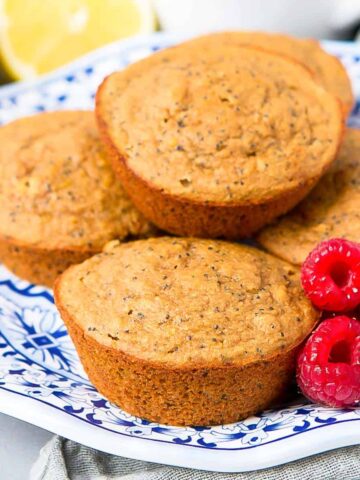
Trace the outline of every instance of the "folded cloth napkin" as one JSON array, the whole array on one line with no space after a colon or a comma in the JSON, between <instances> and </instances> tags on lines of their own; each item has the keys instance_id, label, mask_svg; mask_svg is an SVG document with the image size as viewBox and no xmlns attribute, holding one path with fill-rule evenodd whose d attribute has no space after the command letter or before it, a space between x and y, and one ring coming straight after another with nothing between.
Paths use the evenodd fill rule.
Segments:
<instances>
[{"instance_id":1,"label":"folded cloth napkin","mask_svg":"<svg viewBox=\"0 0 360 480\"><path fill-rule=\"evenodd\" d=\"M43 448L38 459L31 470L31 480L114 480L118 479L127 480L360 480L360 445L335 450L270 469L246 473L231 474L200 471L182 468L171 467L163 465L124 458L100 452L55 435Z\"/></svg>"}]
</instances>

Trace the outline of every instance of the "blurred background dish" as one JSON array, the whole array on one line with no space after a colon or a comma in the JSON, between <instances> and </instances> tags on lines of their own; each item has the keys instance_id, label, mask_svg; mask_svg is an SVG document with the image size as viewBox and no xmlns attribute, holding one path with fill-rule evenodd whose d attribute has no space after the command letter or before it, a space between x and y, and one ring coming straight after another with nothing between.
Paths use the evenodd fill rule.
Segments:
<instances>
[{"instance_id":1,"label":"blurred background dish","mask_svg":"<svg viewBox=\"0 0 360 480\"><path fill-rule=\"evenodd\" d=\"M162 27L166 30L196 34L203 33L214 30L239 29L287 33L297 36L321 38L347 38L351 32L360 21L360 0L352 0L240 0L153 0Z\"/></svg>"}]
</instances>

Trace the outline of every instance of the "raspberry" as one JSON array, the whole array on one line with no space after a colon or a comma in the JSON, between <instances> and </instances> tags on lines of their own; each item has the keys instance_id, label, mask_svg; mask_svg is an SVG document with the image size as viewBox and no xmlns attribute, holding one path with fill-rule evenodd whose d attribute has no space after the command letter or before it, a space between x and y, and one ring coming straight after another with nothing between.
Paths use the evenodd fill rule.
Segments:
<instances>
[{"instance_id":1,"label":"raspberry","mask_svg":"<svg viewBox=\"0 0 360 480\"><path fill-rule=\"evenodd\" d=\"M355 309L360 303L360 244L342 239L332 239L321 243L309 254L302 267L301 274L302 284L306 294L313 304L320 309L341 312Z\"/></svg>"},{"instance_id":2,"label":"raspberry","mask_svg":"<svg viewBox=\"0 0 360 480\"><path fill-rule=\"evenodd\" d=\"M360 322L345 316L340 316L324 320L310 337L298 357L297 370L297 381L304 395L313 401L333 407L355 407L360 406Z\"/></svg>"}]
</instances>

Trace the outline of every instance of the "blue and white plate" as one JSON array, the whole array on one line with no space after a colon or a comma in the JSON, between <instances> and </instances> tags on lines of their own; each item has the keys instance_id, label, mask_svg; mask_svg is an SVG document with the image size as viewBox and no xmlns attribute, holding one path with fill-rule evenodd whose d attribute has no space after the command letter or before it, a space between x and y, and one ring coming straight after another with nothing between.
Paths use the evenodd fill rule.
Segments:
<instances>
[{"instance_id":1,"label":"blue and white plate","mask_svg":"<svg viewBox=\"0 0 360 480\"><path fill-rule=\"evenodd\" d=\"M180 428L151 423L130 415L111 404L95 390L84 373L73 345L55 308L51 291L20 280L0 265L0 411L105 452L154 462L217 471L248 471L274 466L331 449L360 443L360 410L336 410L307 403L302 399L293 404L269 411L235 424L203 428ZM5 123L19 117L47 110L63 109L92 108L96 88L104 76L178 40L161 34L156 34L107 46L52 74L35 81L0 88L0 123ZM346 66L352 78L355 92L360 99L360 47L350 43L325 42L325 48L339 56ZM360 127L360 101L355 108L349 124Z\"/></svg>"}]
</instances>

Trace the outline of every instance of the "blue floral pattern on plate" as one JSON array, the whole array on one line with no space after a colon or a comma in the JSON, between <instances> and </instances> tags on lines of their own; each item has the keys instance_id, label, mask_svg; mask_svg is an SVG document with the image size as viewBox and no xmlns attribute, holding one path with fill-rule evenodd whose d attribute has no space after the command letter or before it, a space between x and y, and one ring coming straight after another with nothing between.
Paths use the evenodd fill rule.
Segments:
<instances>
[{"instance_id":1,"label":"blue floral pattern on plate","mask_svg":"<svg viewBox=\"0 0 360 480\"><path fill-rule=\"evenodd\" d=\"M94 389L86 377L70 338L55 308L51 291L20 280L0 264L0 396L2 390L30 398L96 427L119 435L176 445L215 450L244 450L257 448L316 430L347 422L354 430L359 432L360 410L335 410L314 405L300 399L294 404L269 411L235 424L203 428L184 428L159 425L132 416L112 405ZM101 80L109 73L174 42L170 37L158 35L110 45L41 80L0 89L0 123L5 123L18 117L47 110L60 109L92 108L96 89ZM346 66L351 76L355 92L360 95L360 47L327 41L324 46L339 56ZM358 102L349 121L350 125L360 127L360 102ZM360 433L356 440L360 443Z\"/></svg>"}]
</instances>

